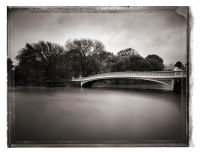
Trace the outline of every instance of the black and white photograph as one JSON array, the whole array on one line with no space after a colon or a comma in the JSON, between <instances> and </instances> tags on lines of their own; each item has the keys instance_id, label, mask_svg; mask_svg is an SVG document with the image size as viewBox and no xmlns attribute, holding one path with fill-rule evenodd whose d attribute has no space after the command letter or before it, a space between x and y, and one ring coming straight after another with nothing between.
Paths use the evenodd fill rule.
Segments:
<instances>
[{"instance_id":1,"label":"black and white photograph","mask_svg":"<svg viewBox=\"0 0 200 153\"><path fill-rule=\"evenodd\" d=\"M190 40L190 6L184 6L70 6L50 6L7 6L7 13L7 123L8 127L7 136L7 147L117 147L188 147L190 128L189 124L190 72L191 61Z\"/></svg>"}]
</instances>

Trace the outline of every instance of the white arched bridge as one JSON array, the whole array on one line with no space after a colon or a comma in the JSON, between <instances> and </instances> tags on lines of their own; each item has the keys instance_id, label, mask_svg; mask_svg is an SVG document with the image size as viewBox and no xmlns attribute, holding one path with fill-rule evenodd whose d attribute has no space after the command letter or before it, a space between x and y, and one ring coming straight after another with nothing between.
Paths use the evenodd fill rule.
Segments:
<instances>
[{"instance_id":1,"label":"white arched bridge","mask_svg":"<svg viewBox=\"0 0 200 153\"><path fill-rule=\"evenodd\" d=\"M103 80L118 79L133 79L146 80L163 84L167 86L172 90L174 89L174 84L176 79L186 78L186 72L184 71L157 71L139 72L133 71L135 72L118 72L104 73L90 76L86 77L78 78L72 78L72 82L79 82L81 87L86 87L91 86L92 83Z\"/></svg>"}]
</instances>

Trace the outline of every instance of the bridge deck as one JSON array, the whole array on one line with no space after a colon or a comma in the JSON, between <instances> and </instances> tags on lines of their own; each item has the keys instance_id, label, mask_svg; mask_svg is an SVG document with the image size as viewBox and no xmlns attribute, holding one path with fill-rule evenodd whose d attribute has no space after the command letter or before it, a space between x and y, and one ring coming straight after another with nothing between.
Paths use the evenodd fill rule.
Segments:
<instances>
[{"instance_id":1,"label":"bridge deck","mask_svg":"<svg viewBox=\"0 0 200 153\"><path fill-rule=\"evenodd\" d=\"M92 80L96 79L100 79L115 78L144 78L159 79L164 79L181 78L186 77L186 72L184 71L150 71L146 72L116 72L104 73L91 76L80 78L72 78L72 81L80 81L80 82Z\"/></svg>"}]
</instances>

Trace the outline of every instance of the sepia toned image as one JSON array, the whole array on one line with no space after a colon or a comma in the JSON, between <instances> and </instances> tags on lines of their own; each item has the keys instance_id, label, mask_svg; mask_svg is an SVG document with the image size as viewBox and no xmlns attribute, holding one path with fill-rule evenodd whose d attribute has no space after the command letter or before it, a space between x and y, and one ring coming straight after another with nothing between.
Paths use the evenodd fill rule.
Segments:
<instances>
[{"instance_id":1,"label":"sepia toned image","mask_svg":"<svg viewBox=\"0 0 200 153\"><path fill-rule=\"evenodd\" d=\"M8 147L77 147L90 146L94 147L139 146L172 146L185 147L189 145L189 88L190 46L189 42L190 32L190 24L189 7L164 6L140 7L7 7L8 34L7 69L8 75L7 79L8 119Z\"/></svg>"}]
</instances>

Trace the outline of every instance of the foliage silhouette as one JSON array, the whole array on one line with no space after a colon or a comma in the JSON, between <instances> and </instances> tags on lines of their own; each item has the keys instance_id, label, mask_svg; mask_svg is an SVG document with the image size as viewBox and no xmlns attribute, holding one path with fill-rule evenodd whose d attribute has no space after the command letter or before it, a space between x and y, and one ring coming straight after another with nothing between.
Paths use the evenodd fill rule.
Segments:
<instances>
[{"instance_id":1,"label":"foliage silhouette","mask_svg":"<svg viewBox=\"0 0 200 153\"><path fill-rule=\"evenodd\" d=\"M79 77L88 76L100 73L112 72L133 71L160 71L164 69L163 59L157 55L149 55L145 58L139 55L137 51L131 48L126 49L119 51L116 56L113 53L106 51L104 46L101 42L97 40L87 39L75 39L73 40L68 40L65 45L65 47L55 43L40 41L37 43L27 43L24 48L21 49L16 57L18 61L18 65L15 66L13 71L12 59L8 59L8 76L14 73L14 81L15 85L42 85L57 86L57 84L64 82L64 84L69 83L72 77ZM174 65L178 67L183 67L183 64L179 61Z\"/></svg>"}]
</instances>

